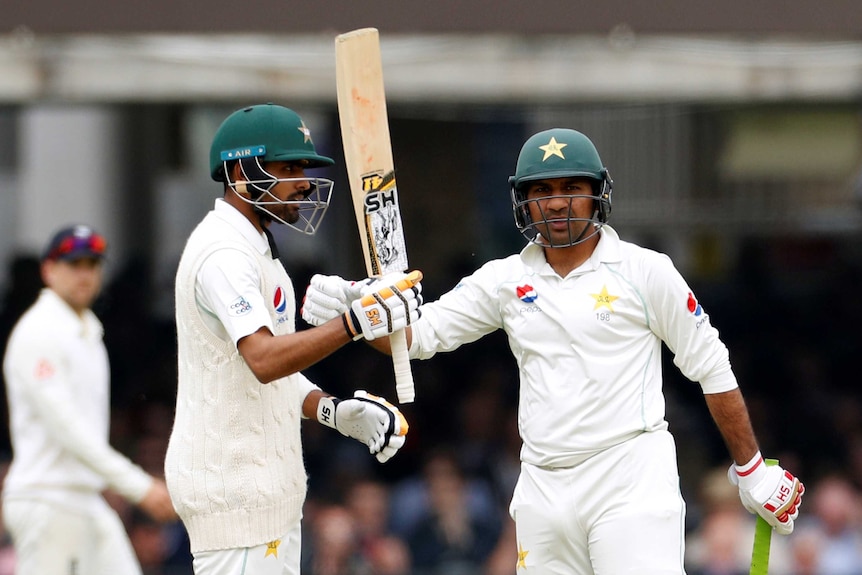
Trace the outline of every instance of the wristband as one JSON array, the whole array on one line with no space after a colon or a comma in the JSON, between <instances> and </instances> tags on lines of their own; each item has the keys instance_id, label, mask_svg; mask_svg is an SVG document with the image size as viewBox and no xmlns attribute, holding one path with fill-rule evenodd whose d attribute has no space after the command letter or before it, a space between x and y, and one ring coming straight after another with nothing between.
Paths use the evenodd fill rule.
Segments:
<instances>
[{"instance_id":1,"label":"wristband","mask_svg":"<svg viewBox=\"0 0 862 575\"><path fill-rule=\"evenodd\" d=\"M320 423L334 429L336 428L335 421L335 412L337 403L341 401L336 398L328 396L325 396L320 398L317 409L317 418Z\"/></svg>"},{"instance_id":2,"label":"wristband","mask_svg":"<svg viewBox=\"0 0 862 575\"><path fill-rule=\"evenodd\" d=\"M363 336L362 332L355 328L359 321L352 309L342 314L342 318L343 326L348 336L354 341L360 340Z\"/></svg>"},{"instance_id":3,"label":"wristband","mask_svg":"<svg viewBox=\"0 0 862 575\"><path fill-rule=\"evenodd\" d=\"M741 489L749 490L759 483L762 478L766 473L766 467L761 452L757 451L750 461L742 465L734 465L734 469L739 479L739 485Z\"/></svg>"}]
</instances>

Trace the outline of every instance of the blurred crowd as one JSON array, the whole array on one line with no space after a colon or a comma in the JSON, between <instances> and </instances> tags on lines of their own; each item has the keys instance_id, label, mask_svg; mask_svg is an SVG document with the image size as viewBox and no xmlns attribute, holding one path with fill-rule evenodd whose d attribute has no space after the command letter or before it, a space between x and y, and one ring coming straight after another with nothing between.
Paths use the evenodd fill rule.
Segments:
<instances>
[{"instance_id":1,"label":"blurred crowd","mask_svg":"<svg viewBox=\"0 0 862 575\"><path fill-rule=\"evenodd\" d=\"M305 422L302 433L310 488L303 519L303 573L310 575L516 575L517 543L507 508L518 474L517 371L502 334L493 334L476 343L425 362L413 362L417 401L401 407L411 425L407 445L389 462L381 466L363 446L317 424ZM778 458L807 484L801 516L791 537L773 536L770 573L778 575L862 575L862 396L858 389L857 355L861 348L856 328L862 320L862 305L843 291L859 283L862 268L835 247L808 262L797 253L790 266L774 248L751 246L734 278L692 283L731 351L731 360L748 402L764 456ZM112 443L153 474L160 475L172 420L176 365L173 320L150 312L146 302L152 300L146 266L134 261L116 274L94 309L104 322L112 367ZM687 503L687 568L689 575L732 575L748 573L755 520L743 507L725 475L730 460L704 406L699 387L681 377L668 354L664 357L668 421L677 441L683 494ZM146 575L192 575L187 537L181 524L159 525L109 494L126 523ZM360 343L348 345L305 373L341 396L360 388L394 399L390 360ZM0 343L40 288L37 261L19 257L9 265L9 285L0 304ZM13 574L14 556L6 533L0 534L0 575ZM7 465L10 455L4 404L0 432L0 464ZM293 270L292 275L300 298L312 270ZM436 298L435 284L427 284L425 297Z\"/></svg>"}]
</instances>

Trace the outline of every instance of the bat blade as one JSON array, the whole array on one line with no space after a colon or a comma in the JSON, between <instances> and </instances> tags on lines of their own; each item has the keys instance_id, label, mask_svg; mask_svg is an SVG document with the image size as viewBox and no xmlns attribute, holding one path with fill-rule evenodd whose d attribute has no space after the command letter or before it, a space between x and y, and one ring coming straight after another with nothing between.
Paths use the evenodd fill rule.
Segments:
<instances>
[{"instance_id":1,"label":"bat blade","mask_svg":"<svg viewBox=\"0 0 862 575\"><path fill-rule=\"evenodd\" d=\"M338 35L335 41L337 97L345 161L367 274L378 277L391 272L407 272L408 265L390 137L378 30L374 28L364 28ZM390 337L399 403L411 403L415 396L412 373L409 362L405 333L401 330Z\"/></svg>"}]
</instances>

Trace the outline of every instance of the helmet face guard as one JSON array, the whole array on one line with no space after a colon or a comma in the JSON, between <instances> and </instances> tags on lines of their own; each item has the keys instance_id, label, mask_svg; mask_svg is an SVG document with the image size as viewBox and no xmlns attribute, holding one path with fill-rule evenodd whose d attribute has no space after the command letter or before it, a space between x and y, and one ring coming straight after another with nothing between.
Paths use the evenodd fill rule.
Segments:
<instances>
[{"instance_id":1,"label":"helmet face guard","mask_svg":"<svg viewBox=\"0 0 862 575\"><path fill-rule=\"evenodd\" d=\"M546 247L569 247L585 241L596 235L609 218L612 204L611 199L613 184L607 169L603 167L596 148L586 136L574 130L557 128L538 133L527 140L520 153L515 174L509 178L511 199L516 227L528 241ZM553 221L560 221L560 216L548 217L541 205L548 197L526 199L526 191L532 182L557 178L587 178L592 182L593 195L554 196L568 199L569 209L565 218L569 223L569 238L563 242L544 237L541 232ZM576 217L572 208L572 201L586 197L594 199L595 206L590 218ZM531 205L539 215L536 221L531 214ZM583 222L582 227L570 224Z\"/></svg>"},{"instance_id":2,"label":"helmet face guard","mask_svg":"<svg viewBox=\"0 0 862 575\"><path fill-rule=\"evenodd\" d=\"M513 187L511 191L513 206L514 217L518 230L531 242L548 248L569 247L583 242L596 235L607 221L611 210L611 199L612 183L609 179L592 186L598 191L593 195L581 195L553 196L568 200L569 206L568 212L565 218L569 224L569 233L567 241L554 240L544 236L541 232L553 221L561 221L560 216L548 216L542 206L549 197L542 197L526 199L524 192ZM583 198L591 198L595 203L595 208L590 218L577 217L572 208L572 201ZM534 219L530 212L531 205L535 206L534 210L539 213L538 219ZM577 222L584 222L578 233L578 226L570 225Z\"/></svg>"},{"instance_id":3,"label":"helmet face guard","mask_svg":"<svg viewBox=\"0 0 862 575\"><path fill-rule=\"evenodd\" d=\"M267 162L297 162L308 168L330 166L335 163L332 159L317 153L309 130L300 116L290 109L272 104L262 104L237 110L225 119L215 134L210 151L210 171L212 179L227 184L242 201L252 205L264 217L289 226L305 234L311 235L315 233L328 207L333 185L331 180L323 178L278 178L264 169ZM293 182L306 181L311 185L303 200L280 200L271 191L280 182ZM274 205L293 205L299 207L299 218L294 222L289 222L275 214L273 209ZM230 181L230 168L235 162L239 164L244 181Z\"/></svg>"},{"instance_id":4,"label":"helmet face guard","mask_svg":"<svg viewBox=\"0 0 862 575\"><path fill-rule=\"evenodd\" d=\"M318 228L329 206L333 183L330 179L305 177L297 178L278 178L265 170L259 156L240 159L238 162L245 181L230 181L228 176L228 185L238 198L251 205L266 218L279 222L307 235L314 235ZM309 187L305 192L302 200L282 200L272 193L272 189L280 182L309 182ZM274 213L271 207L276 205L292 205L298 208L298 219L292 222L285 220ZM229 174L228 165L224 165L225 174Z\"/></svg>"}]
</instances>

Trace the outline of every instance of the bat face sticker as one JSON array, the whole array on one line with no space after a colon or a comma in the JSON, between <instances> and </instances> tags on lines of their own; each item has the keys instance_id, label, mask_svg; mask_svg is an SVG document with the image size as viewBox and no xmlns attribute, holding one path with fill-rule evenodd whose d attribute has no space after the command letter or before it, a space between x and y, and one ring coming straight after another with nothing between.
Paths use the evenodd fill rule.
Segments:
<instances>
[{"instance_id":1,"label":"bat face sticker","mask_svg":"<svg viewBox=\"0 0 862 575\"><path fill-rule=\"evenodd\" d=\"M370 250L373 257L373 267L375 272L384 274L393 271L402 271L408 268L405 242L401 222L401 217L394 178L386 178L388 185L383 189L371 192L366 195L364 202L366 221L366 228L372 249Z\"/></svg>"},{"instance_id":2,"label":"bat face sticker","mask_svg":"<svg viewBox=\"0 0 862 575\"><path fill-rule=\"evenodd\" d=\"M377 247L377 255L382 268L390 267L392 263L398 258L399 250L396 244L397 237L399 216L395 207L390 205L381 210L378 225L374 228L375 238L375 243Z\"/></svg>"}]
</instances>

